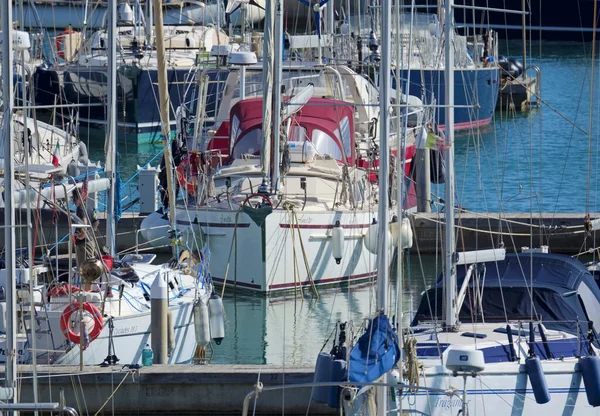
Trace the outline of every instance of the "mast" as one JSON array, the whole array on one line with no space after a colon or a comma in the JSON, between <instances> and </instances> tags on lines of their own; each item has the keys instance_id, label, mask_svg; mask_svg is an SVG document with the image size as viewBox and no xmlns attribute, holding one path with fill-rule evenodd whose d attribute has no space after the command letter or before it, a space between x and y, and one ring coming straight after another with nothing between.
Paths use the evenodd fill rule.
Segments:
<instances>
[{"instance_id":1,"label":"mast","mask_svg":"<svg viewBox=\"0 0 600 416\"><path fill-rule=\"evenodd\" d=\"M283 43L283 25L282 4L282 0L276 0L275 37L276 40L275 45L274 85L275 92L273 108L274 108L273 121L274 130L273 153L272 189L274 194L277 192L279 177L280 154L281 116L281 101L282 93L281 89L282 75Z\"/></svg>"},{"instance_id":2,"label":"mast","mask_svg":"<svg viewBox=\"0 0 600 416\"><path fill-rule=\"evenodd\" d=\"M264 183L268 186L271 162L272 109L273 85L273 75L274 57L272 52L274 48L273 45L273 16L275 13L275 1L267 1L267 5L265 17L263 51L262 50L263 60L263 94L262 123L263 139L261 149L261 171Z\"/></svg>"},{"instance_id":3,"label":"mast","mask_svg":"<svg viewBox=\"0 0 600 416\"><path fill-rule=\"evenodd\" d=\"M454 257L455 250L454 231L454 149L453 145L454 139L454 61L453 38L453 10L454 0L445 0L445 9L444 25L445 37L445 97L446 101L445 114L445 145L444 156L446 169L445 192L444 196L445 200L445 268L444 272L445 286L445 322L447 330L451 330L456 327L457 322L455 301L457 293L456 282L456 267Z\"/></svg>"},{"instance_id":4,"label":"mast","mask_svg":"<svg viewBox=\"0 0 600 416\"><path fill-rule=\"evenodd\" d=\"M389 226L389 198L388 194L389 186L389 143L390 125L389 112L391 80L390 54L391 46L391 1L383 1L381 7L382 22L381 51L381 58L379 80L380 111L379 166L379 173L378 236L378 256L377 267L378 273L376 303L376 310L385 314L388 312L389 252L388 230ZM376 392L377 408L377 415L386 415L388 408L388 387L378 387ZM389 376L387 372L383 377L383 384L388 382Z\"/></svg>"},{"instance_id":5,"label":"mast","mask_svg":"<svg viewBox=\"0 0 600 416\"><path fill-rule=\"evenodd\" d=\"M116 220L114 215L115 209L116 163L117 129L117 81L116 77L117 65L116 47L117 19L117 1L111 1L109 5L108 46L107 55L107 62L108 66L107 71L108 80L107 103L108 107L107 122L108 120L107 131L106 160L107 164L106 169L107 175L110 181L110 188L109 197L107 203L107 220L106 243L112 256L116 256L116 246L115 242L116 230Z\"/></svg>"},{"instance_id":6,"label":"mast","mask_svg":"<svg viewBox=\"0 0 600 416\"><path fill-rule=\"evenodd\" d=\"M6 387L14 390L11 400L15 404L17 399L16 390L16 370L17 366L16 345L16 283L13 277L16 276L15 247L15 226L14 204L12 196L14 192L14 175L13 106L13 83L12 4L11 0L2 0L1 14L2 18L2 39L3 43L2 64L3 93L2 98L4 115L3 119L4 127L4 205L5 243L6 281Z\"/></svg>"},{"instance_id":7,"label":"mast","mask_svg":"<svg viewBox=\"0 0 600 416\"><path fill-rule=\"evenodd\" d=\"M156 29L155 34L156 39L157 61L157 67L159 91L159 96L162 144L164 147L165 168L167 169L167 189L169 200L169 204L170 220L172 229L176 231L175 207L176 199L173 177L173 171L171 167L172 156L171 151L169 108L169 97L167 81L167 75L166 56L164 44L164 38L163 17L161 0L153 0L153 4ZM173 245L173 251L176 251L176 245Z\"/></svg>"}]
</instances>

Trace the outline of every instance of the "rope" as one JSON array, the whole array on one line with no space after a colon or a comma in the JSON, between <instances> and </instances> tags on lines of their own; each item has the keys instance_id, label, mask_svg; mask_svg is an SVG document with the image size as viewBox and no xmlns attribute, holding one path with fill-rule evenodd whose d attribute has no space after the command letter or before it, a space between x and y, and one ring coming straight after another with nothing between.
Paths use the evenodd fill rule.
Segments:
<instances>
[{"instance_id":1,"label":"rope","mask_svg":"<svg viewBox=\"0 0 600 416\"><path fill-rule=\"evenodd\" d=\"M99 409L94 415L95 416L99 415L102 411L102 410L108 403L119 389L124 382L127 378L133 371L128 371L125 375L123 379L121 381L117 386Z\"/></svg>"},{"instance_id":2,"label":"rope","mask_svg":"<svg viewBox=\"0 0 600 416\"><path fill-rule=\"evenodd\" d=\"M230 265L231 255L235 246L235 274L234 278L237 283L237 232L239 215L241 212L241 205L236 214L234 229L232 240L232 244L231 244L225 273L224 277L222 290L221 295L223 299L226 286L228 275Z\"/></svg>"},{"instance_id":3,"label":"rope","mask_svg":"<svg viewBox=\"0 0 600 416\"><path fill-rule=\"evenodd\" d=\"M423 363L418 361L417 348L417 339L413 337L407 337L407 338L404 344L404 350L406 358L406 377L409 383L413 387L409 387L409 392L414 393L418 392L419 378L420 374L424 367Z\"/></svg>"}]
</instances>

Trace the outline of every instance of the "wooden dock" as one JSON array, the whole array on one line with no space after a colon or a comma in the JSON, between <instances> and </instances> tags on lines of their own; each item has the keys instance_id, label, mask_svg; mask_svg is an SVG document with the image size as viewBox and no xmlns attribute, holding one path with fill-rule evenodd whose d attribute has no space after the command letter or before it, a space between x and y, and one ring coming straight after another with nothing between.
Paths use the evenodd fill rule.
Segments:
<instances>
[{"instance_id":1,"label":"wooden dock","mask_svg":"<svg viewBox=\"0 0 600 416\"><path fill-rule=\"evenodd\" d=\"M111 367L88 366L81 372L78 367L64 366L38 366L39 402L59 402L62 390L66 405L75 408L81 414L114 414L128 415L169 413L173 415L194 414L241 414L244 399L259 380L265 386L290 386L296 384L311 383L313 379L313 368L286 368L270 365L156 365L132 370L119 365ZM282 414L282 408L289 415L310 415L337 414L334 410L324 405L310 402L311 388L292 388L261 393L256 404L256 414ZM31 366L19 366L19 402L33 401ZM255 405L252 400L250 410Z\"/></svg>"}]
</instances>

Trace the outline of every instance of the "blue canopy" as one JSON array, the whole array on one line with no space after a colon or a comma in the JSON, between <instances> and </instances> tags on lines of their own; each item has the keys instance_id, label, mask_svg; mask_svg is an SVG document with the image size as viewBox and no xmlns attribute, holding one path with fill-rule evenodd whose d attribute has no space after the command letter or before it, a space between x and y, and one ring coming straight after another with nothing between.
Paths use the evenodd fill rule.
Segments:
<instances>
[{"instance_id":1,"label":"blue canopy","mask_svg":"<svg viewBox=\"0 0 600 416\"><path fill-rule=\"evenodd\" d=\"M370 323L365 333L361 336L351 352L348 367L349 381L356 383L372 382L391 370L392 370L400 358L400 351L398 343L398 338L387 317L383 314L378 314Z\"/></svg>"}]
</instances>

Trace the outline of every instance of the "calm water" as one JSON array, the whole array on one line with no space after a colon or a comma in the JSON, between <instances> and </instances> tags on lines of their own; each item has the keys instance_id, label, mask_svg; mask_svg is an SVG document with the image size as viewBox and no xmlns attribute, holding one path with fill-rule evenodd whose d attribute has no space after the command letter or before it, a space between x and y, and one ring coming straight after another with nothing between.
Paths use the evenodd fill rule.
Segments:
<instances>
[{"instance_id":1,"label":"calm water","mask_svg":"<svg viewBox=\"0 0 600 416\"><path fill-rule=\"evenodd\" d=\"M542 69L542 99L548 104L529 113L512 115L497 113L495 123L477 135L461 134L456 137L456 160L457 200L460 205L470 210L481 211L530 212L530 210L546 212L585 212L587 204L588 174L588 141L591 62L591 45L579 43L546 43L533 43L531 50L534 58L527 61ZM232 288L228 288L225 297L227 336L220 346L215 346L214 363L273 363L291 365L313 364L316 356L338 321L350 321L355 329L360 327L363 319L373 311L375 288L372 284L350 290L346 288L321 291L319 298L307 297L268 298L252 296L235 295ZM407 322L411 310L417 306L421 292L438 276L440 266L432 255L420 261L414 248L403 293ZM136 166L145 164L162 149L156 146L139 147L130 143L120 143L121 175L124 181L136 171ZM594 117L592 162L589 207L591 212L598 212L598 138L598 119ZM90 147L92 160L104 159L101 140L95 139ZM502 44L501 53L508 56L520 54L520 44ZM124 197L132 199L137 191L135 179ZM443 197L443 185L432 187L432 192ZM594 100L594 112L600 114L597 100ZM600 88L600 80L596 80L595 89Z\"/></svg>"}]
</instances>

